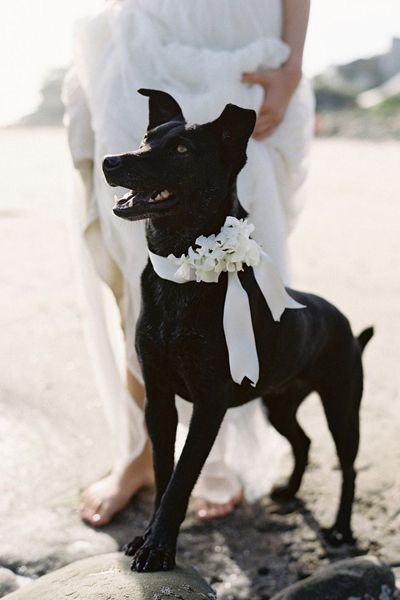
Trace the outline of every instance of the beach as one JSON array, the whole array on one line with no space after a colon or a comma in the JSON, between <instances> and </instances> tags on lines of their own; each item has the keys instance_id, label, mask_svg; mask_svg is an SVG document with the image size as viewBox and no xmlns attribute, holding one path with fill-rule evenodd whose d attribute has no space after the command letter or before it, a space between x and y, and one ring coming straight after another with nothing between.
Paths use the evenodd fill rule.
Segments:
<instances>
[{"instance_id":1,"label":"beach","mask_svg":"<svg viewBox=\"0 0 400 600\"><path fill-rule=\"evenodd\" d=\"M368 552L380 556L400 571L400 422L399 413L400 367L400 235L400 143L392 141L376 142L335 138L314 141L306 206L290 241L292 261L293 287L322 295L338 306L349 317L355 334L373 324L376 333L364 354L365 388L361 412L361 446L357 461L358 475L353 524L358 545L334 550L322 540L319 527L331 525L339 497L339 474L335 452L318 397L313 394L301 407L298 417L312 441L311 460L297 501L283 508L266 498L252 506L244 506L223 521L203 524L188 518L183 528L178 551L179 561L196 566L218 592L220 600L265 600L285 586L313 572L316 567L344 557ZM82 330L83 310L77 282L74 251L70 238L69 198L72 191L69 159L64 130L59 127L0 129L0 149L3 163L0 184L0 221L2 292L0 300L0 454L0 564L18 574L21 583L86 556L115 551L142 529L151 511L151 492L141 493L112 524L97 531L81 523L77 514L80 490L107 472L111 465L113 446L97 393Z\"/></svg>"}]
</instances>

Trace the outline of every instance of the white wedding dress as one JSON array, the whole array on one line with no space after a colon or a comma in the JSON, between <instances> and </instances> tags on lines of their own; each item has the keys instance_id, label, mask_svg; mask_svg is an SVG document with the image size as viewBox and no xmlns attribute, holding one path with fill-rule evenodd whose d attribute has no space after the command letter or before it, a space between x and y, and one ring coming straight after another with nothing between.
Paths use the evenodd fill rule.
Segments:
<instances>
[{"instance_id":1,"label":"white wedding dress","mask_svg":"<svg viewBox=\"0 0 400 600\"><path fill-rule=\"evenodd\" d=\"M74 62L64 86L69 141L74 164L80 175L74 199L74 215L78 218L76 243L86 298L85 323L100 390L116 442L119 465L141 453L145 438L142 413L130 397L124 382L125 366L141 381L141 375L134 347L135 324L140 310L140 276L147 259L144 224L125 222L112 214L114 190L105 183L101 168L103 155L136 149L147 127L147 99L135 92L140 87L160 89L171 93L180 104L187 120L202 123L216 118L228 102L259 110L264 93L260 86L243 85L240 80L243 72L278 68L288 57L290 50L280 39L282 22L281 0L115 0L106 2L102 12L78 22L76 29ZM283 277L287 281L287 238L302 205L301 194L313 124L313 97L307 81L302 81L292 99L283 121L271 137L262 142L249 140L248 162L238 179L239 197L256 227L255 237L274 260ZM265 419L260 400L230 410L194 492L215 502L227 502L242 486L247 499L252 501L269 491L275 479L286 444ZM192 406L178 398L179 424L177 452L182 448ZM126 356L118 319L120 315L126 339ZM100 280L104 281L113 292L112 297Z\"/></svg>"}]
</instances>

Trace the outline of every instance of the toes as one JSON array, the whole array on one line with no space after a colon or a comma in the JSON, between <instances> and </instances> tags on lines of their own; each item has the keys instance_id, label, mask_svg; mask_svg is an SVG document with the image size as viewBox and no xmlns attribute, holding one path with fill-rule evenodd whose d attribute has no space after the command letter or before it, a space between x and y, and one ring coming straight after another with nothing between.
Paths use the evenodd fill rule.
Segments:
<instances>
[{"instance_id":1,"label":"toes","mask_svg":"<svg viewBox=\"0 0 400 600\"><path fill-rule=\"evenodd\" d=\"M222 511L223 513L222 506L223 505L207 505L197 511L197 516L200 520L204 521L208 521L223 516Z\"/></svg>"},{"instance_id":2,"label":"toes","mask_svg":"<svg viewBox=\"0 0 400 600\"><path fill-rule=\"evenodd\" d=\"M172 570L175 565L174 553L162 547L149 546L140 548L136 553L131 564L131 570L138 572L146 572L165 571Z\"/></svg>"},{"instance_id":3,"label":"toes","mask_svg":"<svg viewBox=\"0 0 400 600\"><path fill-rule=\"evenodd\" d=\"M101 513L97 511L99 510L97 509L91 509L87 507L84 506L80 508L80 515L81 519L87 522L91 523L95 523L99 521L100 521L99 516L101 519Z\"/></svg>"},{"instance_id":4,"label":"toes","mask_svg":"<svg viewBox=\"0 0 400 600\"><path fill-rule=\"evenodd\" d=\"M111 511L104 509L101 504L97 510L90 510L87 508L81 508L80 515L82 520L86 522L95 527L103 526L109 523L113 515Z\"/></svg>"},{"instance_id":5,"label":"toes","mask_svg":"<svg viewBox=\"0 0 400 600\"><path fill-rule=\"evenodd\" d=\"M197 514L198 518L203 521L207 521L217 517L218 515L218 511L216 508L210 507L206 507L208 508L203 508L198 511Z\"/></svg>"},{"instance_id":6,"label":"toes","mask_svg":"<svg viewBox=\"0 0 400 600\"><path fill-rule=\"evenodd\" d=\"M98 526L102 524L103 524L103 517L101 513L96 513L92 515L91 515L88 517L87 518L88 521L94 525Z\"/></svg>"},{"instance_id":7,"label":"toes","mask_svg":"<svg viewBox=\"0 0 400 600\"><path fill-rule=\"evenodd\" d=\"M90 488L81 494L80 515L81 519L94 526L99 526L104 524L110 520L101 498L98 497L94 490Z\"/></svg>"},{"instance_id":8,"label":"toes","mask_svg":"<svg viewBox=\"0 0 400 600\"><path fill-rule=\"evenodd\" d=\"M93 526L101 526L109 523L115 514L124 508L135 493L144 486L152 484L146 464L143 472L143 466L139 459L129 465L121 472L114 472L93 484L84 491L81 496L80 514L82 519Z\"/></svg>"},{"instance_id":9,"label":"toes","mask_svg":"<svg viewBox=\"0 0 400 600\"><path fill-rule=\"evenodd\" d=\"M145 541L145 537L143 536L137 536L131 542L126 544L122 549L126 556L134 556L137 551L141 548Z\"/></svg>"},{"instance_id":10,"label":"toes","mask_svg":"<svg viewBox=\"0 0 400 600\"><path fill-rule=\"evenodd\" d=\"M222 504L217 504L205 502L203 506L197 510L197 516L200 520L204 521L211 520L217 518L222 518L227 516L233 512L241 500L241 496L237 496L230 501L226 503Z\"/></svg>"},{"instance_id":11,"label":"toes","mask_svg":"<svg viewBox=\"0 0 400 600\"><path fill-rule=\"evenodd\" d=\"M106 525L111 522L112 514L110 513L96 513L87 521L92 525L96 527L98 527Z\"/></svg>"},{"instance_id":12,"label":"toes","mask_svg":"<svg viewBox=\"0 0 400 600\"><path fill-rule=\"evenodd\" d=\"M92 498L88 497L82 497L80 507L80 514L82 519L87 520L91 519L95 514L99 514L101 506L101 501L96 501Z\"/></svg>"}]
</instances>

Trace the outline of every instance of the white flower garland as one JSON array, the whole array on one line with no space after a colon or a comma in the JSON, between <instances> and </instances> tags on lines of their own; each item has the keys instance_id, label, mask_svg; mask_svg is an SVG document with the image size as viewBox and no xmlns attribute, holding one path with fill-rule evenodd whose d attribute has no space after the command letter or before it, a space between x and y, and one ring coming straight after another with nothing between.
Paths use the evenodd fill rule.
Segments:
<instances>
[{"instance_id":1,"label":"white flower garland","mask_svg":"<svg viewBox=\"0 0 400 600\"><path fill-rule=\"evenodd\" d=\"M268 305L273 319L278 322L285 309L297 309L305 308L289 295L271 259L250 236L255 227L245 219L241 220L234 217L227 217L224 225L217 235L201 236L196 239L196 248L190 247L187 254L178 258L171 254L167 257L157 255L148 250L151 263L157 275L163 279L179 284L184 284L190 281L212 283L218 281L220 273L228 272L228 280L223 313L223 325L228 351L230 370L233 381L240 385L246 377L254 387L258 382L260 370L249 299L246 291L242 286L237 273L246 265L253 268L254 277Z\"/></svg>"},{"instance_id":2,"label":"white flower garland","mask_svg":"<svg viewBox=\"0 0 400 600\"><path fill-rule=\"evenodd\" d=\"M196 248L190 247L187 254L178 258L171 254L167 258L179 267L175 273L176 277L188 281L195 279L197 282L217 283L221 272L235 272L243 270L243 265L255 268L261 261L261 247L250 237L255 228L245 219L239 219L229 216L218 234L213 234L207 237L202 235L196 239Z\"/></svg>"}]
</instances>

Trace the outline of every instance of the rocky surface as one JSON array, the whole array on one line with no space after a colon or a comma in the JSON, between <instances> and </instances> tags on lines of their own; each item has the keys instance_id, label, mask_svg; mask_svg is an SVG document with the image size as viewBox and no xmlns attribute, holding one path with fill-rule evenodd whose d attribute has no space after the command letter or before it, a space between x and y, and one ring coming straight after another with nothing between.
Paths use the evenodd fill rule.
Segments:
<instances>
[{"instance_id":1,"label":"rocky surface","mask_svg":"<svg viewBox=\"0 0 400 600\"><path fill-rule=\"evenodd\" d=\"M390 568L376 558L368 557L359 558L340 561L322 569L312 576L287 588L273 598L272 600L390 600L393 596L395 589L395 581L394 576Z\"/></svg>"},{"instance_id":2,"label":"rocky surface","mask_svg":"<svg viewBox=\"0 0 400 600\"><path fill-rule=\"evenodd\" d=\"M178 567L173 572L144 574L132 573L130 569L130 559L118 552L84 559L42 577L28 587L7 596L7 600L60 600L68 597L77 600L118 600L130 598L138 600L217 600L215 593L194 569ZM274 596L271 600L392 600L394 592L394 577L390 568L379 560L370 557L343 560L319 570L316 574L290 586ZM9 587L8 592L13 591L14 587ZM0 583L4 573L0 573Z\"/></svg>"},{"instance_id":3,"label":"rocky surface","mask_svg":"<svg viewBox=\"0 0 400 600\"><path fill-rule=\"evenodd\" d=\"M11 571L7 569L0 567L0 598L18 589L19 586L16 575Z\"/></svg>"},{"instance_id":4,"label":"rocky surface","mask_svg":"<svg viewBox=\"0 0 400 600\"><path fill-rule=\"evenodd\" d=\"M312 396L300 409L300 420L312 440L311 459L298 500L285 506L276 505L267 497L253 506L245 505L220 523L201 524L189 517L185 522L178 549L179 560L196 567L207 578L222 600L266 600L287 586L342 558L370 553L400 567L400 497L399 394L400 284L398 267L400 207L399 144L391 143L376 144L337 140L317 140L313 150L308 202L291 242L295 286L330 297L351 319L355 333L373 323L377 333L365 352L366 385L362 408L362 443L357 463L359 472L354 522L357 545L335 550L326 545L319 528L332 522L339 493L339 474L335 455L318 397ZM115 551L144 528L151 511L151 493L141 494L112 524L98 532L82 524L77 515L80 489L108 471L113 450L83 341L79 302L73 274L73 260L67 234L68 160L63 131L54 129L3 130L0 134L3 177L0 186L0 221L2 292L0 299L0 490L0 564L20 576L35 578L79 559Z\"/></svg>"},{"instance_id":5,"label":"rocky surface","mask_svg":"<svg viewBox=\"0 0 400 600\"><path fill-rule=\"evenodd\" d=\"M85 559L72 564L43 577L28 587L8 596L6 600L61 600L67 598L74 600L121 600L125 599L144 600L217 600L212 590L196 571L179 567L172 572L145 574L132 573L129 568L130 560L120 553L113 553Z\"/></svg>"}]
</instances>

